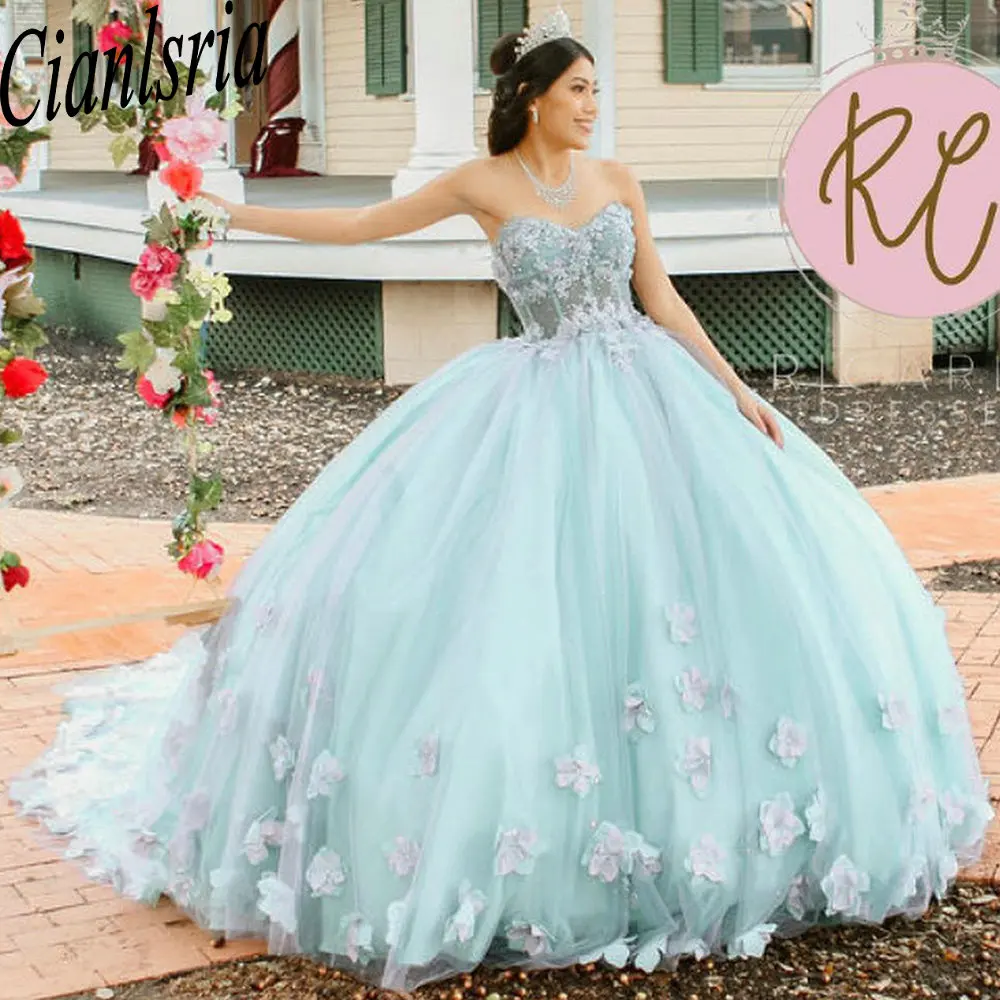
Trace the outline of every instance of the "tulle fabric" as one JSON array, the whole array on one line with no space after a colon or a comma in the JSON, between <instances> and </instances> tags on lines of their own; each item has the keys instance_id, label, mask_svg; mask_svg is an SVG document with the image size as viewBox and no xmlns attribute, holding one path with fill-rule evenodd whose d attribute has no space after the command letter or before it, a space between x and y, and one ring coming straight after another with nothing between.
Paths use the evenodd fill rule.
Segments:
<instances>
[{"instance_id":1,"label":"tulle fabric","mask_svg":"<svg viewBox=\"0 0 1000 1000\"><path fill-rule=\"evenodd\" d=\"M234 606L217 624L191 631L159 657L85 678L68 690L67 717L53 746L12 786L11 797L70 841L68 850L126 895L152 903L164 892L207 929L264 937L273 953L305 952L388 988L405 989L479 965L559 966L597 958L650 969L686 954L760 955L770 938L818 924L919 914L981 850L991 813L942 616L878 515L824 453L781 413L782 450L739 414L732 396L675 337L634 312L613 311L561 341L499 340L468 351L404 394L327 466L259 546L229 590Z\"/></svg>"}]
</instances>

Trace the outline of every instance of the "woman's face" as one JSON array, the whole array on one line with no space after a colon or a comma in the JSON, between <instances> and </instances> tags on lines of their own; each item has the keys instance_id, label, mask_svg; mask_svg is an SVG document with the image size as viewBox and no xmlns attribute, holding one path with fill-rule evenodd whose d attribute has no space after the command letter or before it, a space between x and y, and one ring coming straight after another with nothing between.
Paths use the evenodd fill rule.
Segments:
<instances>
[{"instance_id":1,"label":"woman's face","mask_svg":"<svg viewBox=\"0 0 1000 1000\"><path fill-rule=\"evenodd\" d=\"M588 148L598 112L596 98L598 91L593 64L586 58L581 56L568 68L536 102L539 116L538 128L557 144L583 150Z\"/></svg>"}]
</instances>

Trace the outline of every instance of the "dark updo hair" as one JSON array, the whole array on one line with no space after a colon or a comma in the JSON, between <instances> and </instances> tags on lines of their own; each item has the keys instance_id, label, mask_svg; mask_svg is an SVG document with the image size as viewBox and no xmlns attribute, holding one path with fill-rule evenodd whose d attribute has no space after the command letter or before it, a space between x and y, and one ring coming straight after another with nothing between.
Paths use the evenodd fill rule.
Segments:
<instances>
[{"instance_id":1,"label":"dark updo hair","mask_svg":"<svg viewBox=\"0 0 1000 1000\"><path fill-rule=\"evenodd\" d=\"M557 79L575 62L582 57L595 64L594 57L584 45L572 38L566 37L552 39L531 50L519 61L516 57L516 45L522 32L512 32L500 37L491 52L490 67L497 78L488 123L488 147L490 155L497 155L513 149L523 138L528 128L528 109L532 101L546 92Z\"/></svg>"}]
</instances>

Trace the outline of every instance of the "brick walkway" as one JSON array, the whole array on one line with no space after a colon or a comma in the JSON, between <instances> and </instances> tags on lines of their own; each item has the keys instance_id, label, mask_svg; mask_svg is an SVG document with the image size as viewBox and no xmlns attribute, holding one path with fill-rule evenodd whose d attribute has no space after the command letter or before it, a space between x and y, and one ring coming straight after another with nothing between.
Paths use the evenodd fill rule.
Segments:
<instances>
[{"instance_id":1,"label":"brick walkway","mask_svg":"<svg viewBox=\"0 0 1000 1000\"><path fill-rule=\"evenodd\" d=\"M168 646L181 632L158 622L56 635L17 655L0 659L0 1000L47 998L180 971L263 951L263 942L241 941L213 949L209 936L186 920L172 905L146 907L119 899L110 888L91 883L41 841L36 825L17 820L6 800L5 781L33 759L53 737L59 717L59 701L53 690L77 671L142 658ZM233 575L269 530L269 525L220 525L213 533L225 546L230 559L216 588L191 584L172 567L163 548L170 536L168 523L17 510L4 511L0 523L4 543L19 551L35 573L32 585L0 601L0 612L13 613L22 629L81 619L114 615L222 596ZM950 561L1000 556L1000 475L865 490L918 570ZM966 682L973 724L985 771L1000 790L1000 593L949 592L935 595L948 612L948 633ZM1000 868L1000 829L996 826L983 862L964 876L990 880Z\"/></svg>"}]
</instances>

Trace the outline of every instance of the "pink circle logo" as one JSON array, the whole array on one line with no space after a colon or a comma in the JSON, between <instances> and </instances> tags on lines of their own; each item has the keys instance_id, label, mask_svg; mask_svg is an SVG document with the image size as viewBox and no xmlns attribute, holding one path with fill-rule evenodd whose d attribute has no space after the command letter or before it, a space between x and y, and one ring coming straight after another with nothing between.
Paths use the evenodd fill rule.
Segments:
<instances>
[{"instance_id":1,"label":"pink circle logo","mask_svg":"<svg viewBox=\"0 0 1000 1000\"><path fill-rule=\"evenodd\" d=\"M1000 87L971 70L937 57L882 62L849 76L820 99L796 132L781 166L781 215L806 260L825 281L849 299L878 312L905 317L933 317L972 308L1000 292Z\"/></svg>"}]
</instances>

